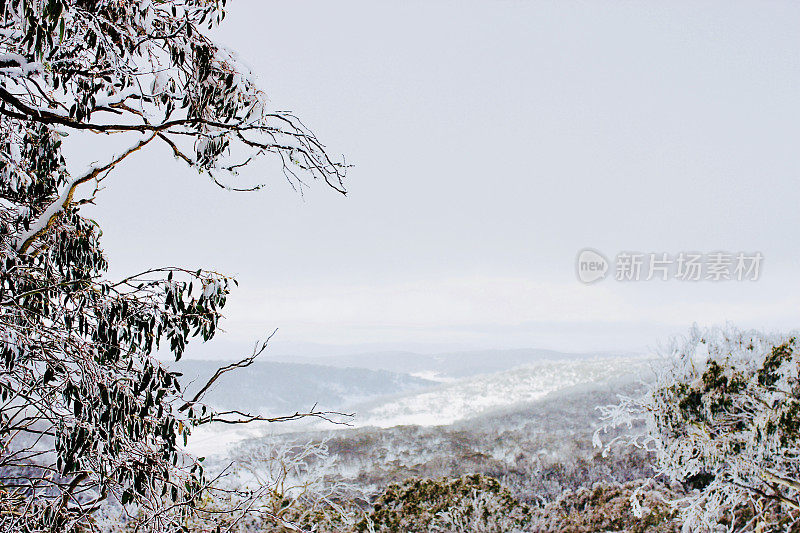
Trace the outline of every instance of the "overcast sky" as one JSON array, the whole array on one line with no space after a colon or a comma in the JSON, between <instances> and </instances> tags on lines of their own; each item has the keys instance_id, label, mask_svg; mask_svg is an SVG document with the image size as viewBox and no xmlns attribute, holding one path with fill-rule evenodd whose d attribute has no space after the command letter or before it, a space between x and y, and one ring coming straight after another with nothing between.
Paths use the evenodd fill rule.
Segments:
<instances>
[{"instance_id":1,"label":"overcast sky","mask_svg":"<svg viewBox=\"0 0 800 533\"><path fill-rule=\"evenodd\" d=\"M300 197L273 168L254 168L244 181L268 181L267 190L248 194L227 193L182 165L160 146L133 156L111 176L91 215L100 221L113 276L154 265L204 266L237 276L240 286L231 296L223 338L207 347L195 347L186 356L228 358L278 326L274 354L395 349L438 351L457 349L541 347L569 350L642 350L691 325L725 322L770 329L793 329L800 319L800 186L800 101L800 5L788 2L384 2L235 0L215 38L237 51L254 72L275 108L295 111L332 151L356 165L348 172L346 198L318 183ZM754 282L614 281L585 285L575 278L576 253L589 246L613 259L618 252L759 251L764 257L760 279ZM95 146L78 145L74 165L103 156Z\"/></svg>"}]
</instances>

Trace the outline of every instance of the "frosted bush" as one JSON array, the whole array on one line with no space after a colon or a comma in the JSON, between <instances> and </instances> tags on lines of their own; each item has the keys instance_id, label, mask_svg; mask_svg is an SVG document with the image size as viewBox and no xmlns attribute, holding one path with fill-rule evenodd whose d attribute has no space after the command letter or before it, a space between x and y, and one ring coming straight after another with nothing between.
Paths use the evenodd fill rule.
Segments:
<instances>
[{"instance_id":1,"label":"frosted bush","mask_svg":"<svg viewBox=\"0 0 800 533\"><path fill-rule=\"evenodd\" d=\"M688 491L686 495L671 502L684 520L684 531L750 530L777 531L797 525L800 508L800 351L796 335L769 335L754 331L739 331L732 328L704 330L694 327L686 338L675 340L664 353L663 367L658 370L655 382L640 396L620 398L620 403L602 408L606 425L603 429L644 422L645 432L625 436L606 444L606 452L618 441L652 451L655 476L681 483ZM602 445L600 429L595 435L595 445ZM637 509L635 494L632 508Z\"/></svg>"}]
</instances>

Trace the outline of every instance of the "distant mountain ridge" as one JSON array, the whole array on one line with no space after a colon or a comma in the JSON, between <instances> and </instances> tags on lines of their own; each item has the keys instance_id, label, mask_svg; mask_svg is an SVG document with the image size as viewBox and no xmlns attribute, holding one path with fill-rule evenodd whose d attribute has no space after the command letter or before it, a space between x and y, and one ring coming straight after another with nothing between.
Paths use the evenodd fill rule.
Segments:
<instances>
[{"instance_id":1,"label":"distant mountain ridge","mask_svg":"<svg viewBox=\"0 0 800 533\"><path fill-rule=\"evenodd\" d=\"M353 406L356 417L353 424L360 426L390 427L400 425L445 425L479 415L485 412L536 401L551 393L577 386L592 384L596 385L608 382L622 376L631 379L648 376L653 363L653 359L621 357L605 358L558 359L550 358L492 373L480 374L442 383L438 387L407 393L398 397L373 399Z\"/></svg>"},{"instance_id":2,"label":"distant mountain ridge","mask_svg":"<svg viewBox=\"0 0 800 533\"><path fill-rule=\"evenodd\" d=\"M229 372L220 377L204 398L205 402L219 409L235 409L274 416L308 410L316 404L319 410L336 410L354 402L366 401L383 396L412 392L435 386L436 382L401 373L361 368L345 368L315 364L268 361L256 361L251 366ZM174 370L183 373L181 382L189 395L200 388L219 367L229 363L225 361L182 360L169 366Z\"/></svg>"},{"instance_id":3,"label":"distant mountain ridge","mask_svg":"<svg viewBox=\"0 0 800 533\"><path fill-rule=\"evenodd\" d=\"M287 356L275 356L267 360L275 361L314 364L345 368L361 368L394 372L420 376L454 379L498 372L547 360L569 360L620 357L637 357L641 354L610 352L593 352L573 353L542 349L516 349L514 350L482 350L433 354L423 354L402 351L386 352L370 352L347 355L291 357Z\"/></svg>"},{"instance_id":4,"label":"distant mountain ridge","mask_svg":"<svg viewBox=\"0 0 800 533\"><path fill-rule=\"evenodd\" d=\"M266 405L282 407L282 414L309 407L319 400L319 409L343 410L356 416L347 422L356 427L387 427L409 425L430 427L455 424L487 413L510 409L536 401L551 393L579 386L597 386L621 378L628 380L646 379L654 360L643 357L617 357L594 355L559 357L559 352L550 352L533 362L516 366L521 357L505 357L493 363L512 367L503 370L438 381L431 381L400 373L359 368L266 361L244 370L242 380L222 383L224 397L210 395L211 404L240 406L244 403L256 407ZM307 419L286 425L258 424L236 427L208 427L197 431L193 436L193 451L202 455L221 454L235 442L270 434L342 429L317 419ZM281 381L285 402L277 403L267 388L253 385L265 381L257 377L264 372L272 372L272 381ZM417 368L430 369L435 360L429 355L413 361ZM219 363L208 363L203 374L210 375ZM357 362L349 358L338 362L345 365ZM308 405L297 405L304 399L309 401ZM528 360L529 354L515 354ZM398 360L387 358L380 364Z\"/></svg>"}]
</instances>

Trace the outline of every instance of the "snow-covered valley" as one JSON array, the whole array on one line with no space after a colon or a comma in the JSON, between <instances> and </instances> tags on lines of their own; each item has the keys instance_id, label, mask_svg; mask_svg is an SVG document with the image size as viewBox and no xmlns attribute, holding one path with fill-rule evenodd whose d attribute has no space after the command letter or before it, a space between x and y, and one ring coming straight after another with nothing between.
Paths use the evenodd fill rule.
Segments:
<instances>
[{"instance_id":1,"label":"snow-covered valley","mask_svg":"<svg viewBox=\"0 0 800 533\"><path fill-rule=\"evenodd\" d=\"M209 402L214 407L246 409L270 416L284 415L306 410L315 405L318 410L352 414L352 417L333 416L347 425L335 425L321 419L308 419L285 423L253 423L243 426L215 425L196 430L189 441L189 450L201 456L223 455L239 442L278 434L333 431L344 431L350 428L391 428L397 426L447 426L502 410L514 409L534 403L556 393L583 387L609 387L609 383L623 382L632 383L647 374L653 361L644 357L589 354L566 354L548 353L547 359L533 351L527 358L518 353L506 354L505 365L502 357L490 359L494 372L482 373L483 368L475 368L472 375L457 377L465 368L458 365L459 354L444 356L417 356L406 368L417 375L378 368L359 368L333 365L342 361L332 360L329 365L284 363L269 361L256 363L238 374L234 372L219 380L217 389L207 397ZM216 362L186 362L180 369L196 383L202 382L200 376L209 374ZM394 370L403 369L404 361L393 361ZM423 375L439 379L423 379Z\"/></svg>"}]
</instances>

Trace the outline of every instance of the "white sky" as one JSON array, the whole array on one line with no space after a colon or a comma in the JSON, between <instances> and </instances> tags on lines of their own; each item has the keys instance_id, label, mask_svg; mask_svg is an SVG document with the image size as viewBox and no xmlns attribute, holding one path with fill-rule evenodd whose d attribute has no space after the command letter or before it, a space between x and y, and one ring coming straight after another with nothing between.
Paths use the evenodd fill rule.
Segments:
<instances>
[{"instance_id":1,"label":"white sky","mask_svg":"<svg viewBox=\"0 0 800 533\"><path fill-rule=\"evenodd\" d=\"M569 350L641 350L695 322L710 324L730 320L742 326L788 329L799 324L800 106L800 5L788 2L534 2L512 1L303 2L236 0L216 37L232 48L251 66L276 108L294 110L332 150L356 165L349 173L347 199L318 184L300 198L274 169L261 167L242 180L270 182L268 190L249 194L228 194L177 162L161 147L136 155L110 177L91 215L99 220L115 276L153 265L204 266L236 275L241 284L229 300L225 337L186 356L227 358L277 326L276 353L310 353L394 348L427 351L488 348L543 347ZM586 287L575 279L574 262L577 251L589 245L612 257L618 252L759 251L765 256L761 280L749 283L603 282ZM81 145L75 163L103 157L96 145Z\"/></svg>"}]
</instances>

